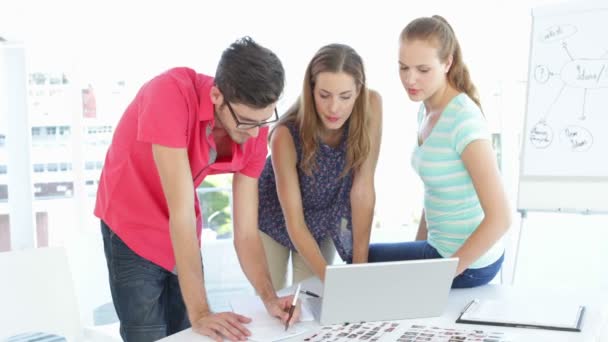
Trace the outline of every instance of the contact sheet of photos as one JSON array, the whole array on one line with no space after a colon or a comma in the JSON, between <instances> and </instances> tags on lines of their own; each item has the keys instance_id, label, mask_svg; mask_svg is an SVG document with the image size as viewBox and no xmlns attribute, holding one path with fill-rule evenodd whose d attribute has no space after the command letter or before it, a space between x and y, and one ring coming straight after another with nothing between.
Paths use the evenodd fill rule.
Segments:
<instances>
[{"instance_id":1,"label":"contact sheet of photos","mask_svg":"<svg viewBox=\"0 0 608 342\"><path fill-rule=\"evenodd\" d=\"M508 342L512 341L502 332L491 332L479 330L470 330L421 325L413 325L401 334L395 341L400 342L416 342L420 341L441 342L467 342L471 341L482 342Z\"/></svg>"},{"instance_id":2,"label":"contact sheet of photos","mask_svg":"<svg viewBox=\"0 0 608 342\"><path fill-rule=\"evenodd\" d=\"M402 323L394 322L363 322L356 323L327 326L322 327L320 331L304 339L307 342L335 342L358 341L368 341L372 342L381 341L414 342L424 341L425 342L467 342L471 341L480 342L508 342L513 341L502 332L493 332L478 330L471 330L422 325L408 325L406 328Z\"/></svg>"},{"instance_id":3,"label":"contact sheet of photos","mask_svg":"<svg viewBox=\"0 0 608 342\"><path fill-rule=\"evenodd\" d=\"M399 327L400 323L390 322L362 322L360 323L347 323L339 325L326 326L322 327L320 331L309 337L304 339L304 341L311 342L318 342L322 341L327 342L339 342L356 340L373 342L380 341L380 338L389 333L393 332Z\"/></svg>"}]
</instances>

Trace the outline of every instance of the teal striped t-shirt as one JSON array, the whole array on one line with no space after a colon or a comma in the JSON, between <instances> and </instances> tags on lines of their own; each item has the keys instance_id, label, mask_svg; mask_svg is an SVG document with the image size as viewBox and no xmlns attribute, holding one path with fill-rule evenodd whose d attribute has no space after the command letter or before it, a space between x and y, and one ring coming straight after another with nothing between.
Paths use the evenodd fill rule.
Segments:
<instances>
[{"instance_id":1,"label":"teal striped t-shirt","mask_svg":"<svg viewBox=\"0 0 608 342\"><path fill-rule=\"evenodd\" d=\"M489 140L490 136L486 121L479 107L464 93L460 93L449 102L429 135L422 145L417 144L412 155L412 166L424 182L424 200L425 216L428 232L427 241L444 257L451 257L477 228L484 217L484 213L471 179L460 156L470 142L481 139ZM470 268L480 268L490 265L500 258L504 250L503 244L501 240L471 265ZM419 127L425 115L425 108L422 104L418 114Z\"/></svg>"}]
</instances>

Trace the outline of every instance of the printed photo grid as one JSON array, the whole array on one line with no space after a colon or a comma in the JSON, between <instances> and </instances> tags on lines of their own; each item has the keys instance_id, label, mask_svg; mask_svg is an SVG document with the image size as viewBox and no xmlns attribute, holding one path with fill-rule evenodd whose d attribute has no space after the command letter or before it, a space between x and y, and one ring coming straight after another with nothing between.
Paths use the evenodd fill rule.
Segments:
<instances>
[{"instance_id":1,"label":"printed photo grid","mask_svg":"<svg viewBox=\"0 0 608 342\"><path fill-rule=\"evenodd\" d=\"M434 326L418 325L413 325L401 334L396 340L398 342L417 342L421 341L440 342L467 342L471 341L482 342L511 342L512 340L508 339L503 332L493 332L478 330L447 328Z\"/></svg>"},{"instance_id":2,"label":"printed photo grid","mask_svg":"<svg viewBox=\"0 0 608 342\"><path fill-rule=\"evenodd\" d=\"M399 327L400 323L390 322L363 322L359 323L348 323L340 325L324 326L320 331L309 337L303 340L307 342L337 342L352 341L356 340L374 342L379 341L382 336L393 332Z\"/></svg>"},{"instance_id":3,"label":"printed photo grid","mask_svg":"<svg viewBox=\"0 0 608 342\"><path fill-rule=\"evenodd\" d=\"M324 326L321 330L314 334L305 338L304 341L309 342L331 342L364 341L374 342L379 341L416 342L469 342L473 341L478 342L511 342L512 340L502 332L494 332L470 329L451 328L423 325L416 324L412 325L395 322L363 322L329 326Z\"/></svg>"}]
</instances>

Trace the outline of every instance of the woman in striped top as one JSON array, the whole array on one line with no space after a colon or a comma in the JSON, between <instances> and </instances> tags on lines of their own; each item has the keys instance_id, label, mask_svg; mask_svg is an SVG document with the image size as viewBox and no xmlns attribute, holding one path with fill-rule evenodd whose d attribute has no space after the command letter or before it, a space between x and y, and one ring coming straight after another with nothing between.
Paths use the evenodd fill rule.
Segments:
<instances>
[{"instance_id":1,"label":"woman in striped top","mask_svg":"<svg viewBox=\"0 0 608 342\"><path fill-rule=\"evenodd\" d=\"M422 101L418 115L418 138L412 157L412 165L424 183L424 207L420 220L416 241L370 245L369 262L384 261L458 257L459 261L452 288L472 287L486 284L492 280L500 269L504 258L504 250L502 239L510 224L510 212L493 151L487 126L476 91L463 60L459 44L451 27L443 17L435 16L415 19L402 30L399 56L400 78L411 101Z\"/></svg>"}]
</instances>

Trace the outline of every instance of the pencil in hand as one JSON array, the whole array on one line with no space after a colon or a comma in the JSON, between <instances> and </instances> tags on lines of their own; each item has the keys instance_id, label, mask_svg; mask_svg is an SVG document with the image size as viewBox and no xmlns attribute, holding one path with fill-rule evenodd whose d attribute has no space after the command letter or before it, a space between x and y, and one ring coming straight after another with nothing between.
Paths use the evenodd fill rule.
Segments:
<instances>
[{"instance_id":1,"label":"pencil in hand","mask_svg":"<svg viewBox=\"0 0 608 342\"><path fill-rule=\"evenodd\" d=\"M288 312L288 317L285 323L285 330L286 332L289 326L289 322L291 319L295 310L299 293L300 293L301 284L298 284L293 300Z\"/></svg>"}]
</instances>

